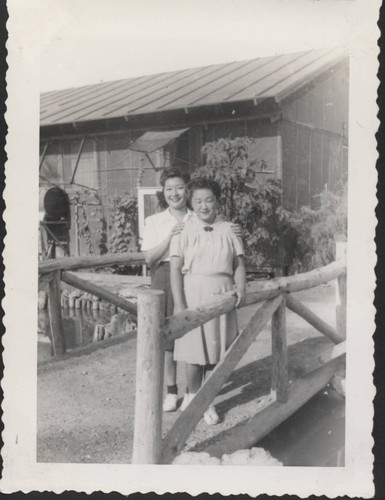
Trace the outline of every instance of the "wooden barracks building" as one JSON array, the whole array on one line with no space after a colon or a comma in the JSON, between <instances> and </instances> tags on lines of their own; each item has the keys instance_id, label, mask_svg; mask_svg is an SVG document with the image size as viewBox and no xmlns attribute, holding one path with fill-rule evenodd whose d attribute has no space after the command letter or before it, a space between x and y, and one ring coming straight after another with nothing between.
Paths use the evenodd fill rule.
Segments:
<instances>
[{"instance_id":1,"label":"wooden barracks building","mask_svg":"<svg viewBox=\"0 0 385 500\"><path fill-rule=\"evenodd\" d=\"M255 139L255 144L249 154L249 162L256 158L267 162L268 172L258 174L281 177L286 207L297 208L303 205L315 206L320 192L325 188L332 189L347 175L349 69L347 54L338 48L288 54L171 72L43 93L41 97L40 136L40 181L42 196L53 185L59 186L71 196L81 185L91 188L101 206L104 220L90 217L90 223L95 229L103 222L108 228L110 196L126 192L138 194L140 225L144 216L156 209L153 201L161 170L176 163L184 165L192 171L201 164L201 148L204 144L221 138L247 136ZM75 244L75 226L71 223L71 256L83 250Z\"/></svg>"}]
</instances>

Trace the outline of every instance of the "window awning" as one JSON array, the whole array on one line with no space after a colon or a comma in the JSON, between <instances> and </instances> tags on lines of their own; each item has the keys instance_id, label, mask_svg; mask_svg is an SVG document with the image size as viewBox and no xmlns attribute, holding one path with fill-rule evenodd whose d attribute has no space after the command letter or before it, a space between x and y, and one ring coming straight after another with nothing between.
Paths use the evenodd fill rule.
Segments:
<instances>
[{"instance_id":1,"label":"window awning","mask_svg":"<svg viewBox=\"0 0 385 500\"><path fill-rule=\"evenodd\" d=\"M135 141L129 145L129 149L140 152L146 153L148 154L160 149L173 141L189 129L188 127L183 129L174 130L168 131L150 131L146 132Z\"/></svg>"}]
</instances>

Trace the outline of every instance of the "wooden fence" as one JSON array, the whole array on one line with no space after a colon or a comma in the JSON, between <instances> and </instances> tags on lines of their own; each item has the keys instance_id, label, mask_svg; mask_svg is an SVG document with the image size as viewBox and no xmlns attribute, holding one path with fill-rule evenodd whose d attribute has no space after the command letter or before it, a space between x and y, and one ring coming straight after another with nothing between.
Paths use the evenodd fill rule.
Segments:
<instances>
[{"instance_id":1,"label":"wooden fence","mask_svg":"<svg viewBox=\"0 0 385 500\"><path fill-rule=\"evenodd\" d=\"M70 272L75 270L109 266L119 264L136 265L145 263L143 253L125 253L123 254L111 254L99 256L75 257L70 257L39 262L39 286L48 285L48 303L51 326L51 331L54 356L62 356L65 352L65 348L64 333L62 321L61 298L60 292L61 288L61 281L69 285L91 294L114 305L135 316L137 315L137 305L96 284L81 278Z\"/></svg>"},{"instance_id":2,"label":"wooden fence","mask_svg":"<svg viewBox=\"0 0 385 500\"><path fill-rule=\"evenodd\" d=\"M165 319L163 305L164 293L157 290L146 290L139 292L136 305L101 287L75 276L71 270L110 265L118 263L139 264L144 262L143 254L135 253L77 258L67 258L41 262L39 266L39 281L49 283L49 307L55 356L62 354L65 350L61 320L60 285L61 280L86 292L91 293L131 313L137 314L137 356L133 463L162 464L171 463L175 456L180 453L190 434L252 343L271 318L272 346L272 366L271 387L276 400L260 411L246 424L237 426L221 444L229 452L252 446L293 413L326 385L333 377L345 352L346 324L346 265L342 259L326 266L307 273L273 279L257 284L247 292L243 306L257 304L257 309L246 327L229 348L224 358L218 363L210 377L206 380L192 401L176 421L166 436L162 439L162 416L164 345L166 339L180 338L193 328L234 309L236 300L233 295L225 294L194 310L186 310ZM286 307L297 314L337 345L325 351L303 377L289 384L286 321ZM330 326L296 298L291 293L317 286L337 279L337 330Z\"/></svg>"}]
</instances>

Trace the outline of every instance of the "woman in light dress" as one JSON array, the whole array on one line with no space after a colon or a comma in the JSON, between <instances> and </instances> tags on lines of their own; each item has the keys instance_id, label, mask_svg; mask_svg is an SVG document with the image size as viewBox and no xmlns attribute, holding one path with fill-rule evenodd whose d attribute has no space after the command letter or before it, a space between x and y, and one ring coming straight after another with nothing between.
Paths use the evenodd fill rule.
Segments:
<instances>
[{"instance_id":1,"label":"woman in light dress","mask_svg":"<svg viewBox=\"0 0 385 500\"><path fill-rule=\"evenodd\" d=\"M231 224L218 217L217 211L220 194L220 187L216 182L200 178L191 181L188 187L192 207L196 216L185 222L183 230L171 240L170 253L171 285L174 302L174 313L180 312L187 308L195 308L213 299L216 294L232 291L237 295L237 307L241 304L245 294L246 279L243 244L232 230ZM175 341L174 360L186 362L187 391L180 409L184 410L200 388L204 377L208 376L238 334L237 315L235 310L208 321L202 326L194 329ZM211 425L216 424L219 418L213 405L204 413L204 420Z\"/></svg>"},{"instance_id":2,"label":"woman in light dress","mask_svg":"<svg viewBox=\"0 0 385 500\"><path fill-rule=\"evenodd\" d=\"M168 209L146 218L141 246L141 250L144 252L146 261L150 268L152 288L163 290L165 294L165 317L173 315L174 306L170 283L170 263L169 248L172 237L179 234L188 220L193 216L193 212L187 207L187 185L190 178L185 168L169 168L162 172L160 180L164 202ZM168 342L165 349L165 380L167 388L167 394L163 404L163 410L167 412L177 410L177 405L176 362L173 357L174 342ZM238 234L242 231L238 225L232 225L233 230Z\"/></svg>"}]
</instances>

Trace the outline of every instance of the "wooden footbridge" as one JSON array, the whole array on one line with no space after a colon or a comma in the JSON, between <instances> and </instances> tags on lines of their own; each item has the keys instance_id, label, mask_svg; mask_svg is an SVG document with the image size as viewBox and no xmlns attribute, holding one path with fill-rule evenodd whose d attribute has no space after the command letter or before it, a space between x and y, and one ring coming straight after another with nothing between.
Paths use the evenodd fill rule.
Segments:
<instances>
[{"instance_id":1,"label":"wooden footbridge","mask_svg":"<svg viewBox=\"0 0 385 500\"><path fill-rule=\"evenodd\" d=\"M236 427L226 436L224 445L229 453L252 446L286 419L329 383L339 368L345 352L346 324L346 266L344 258L326 266L306 273L264 281L249 287L243 306L255 304L256 310L249 323L233 343L187 408L178 418L166 436L162 439L162 411L164 350L165 340L180 338L192 329L235 308L236 297L225 294L194 310L186 310L165 319L163 306L164 292L155 290L138 291L137 305L100 286L83 279L71 271L123 263L127 265L144 264L143 253L131 253L77 258L68 258L39 262L39 283L48 283L49 297L49 307L54 353L60 357L65 351L61 312L61 281L107 301L137 316L137 358L133 463L168 464L181 452L190 434L252 343L271 318L272 350L272 366L271 385L274 401L254 415L247 423ZM297 314L336 344L320 355L304 376L289 383L286 320L286 307ZM296 298L292 293L318 286L333 280L337 280L336 306L337 330L330 326Z\"/></svg>"}]
</instances>

